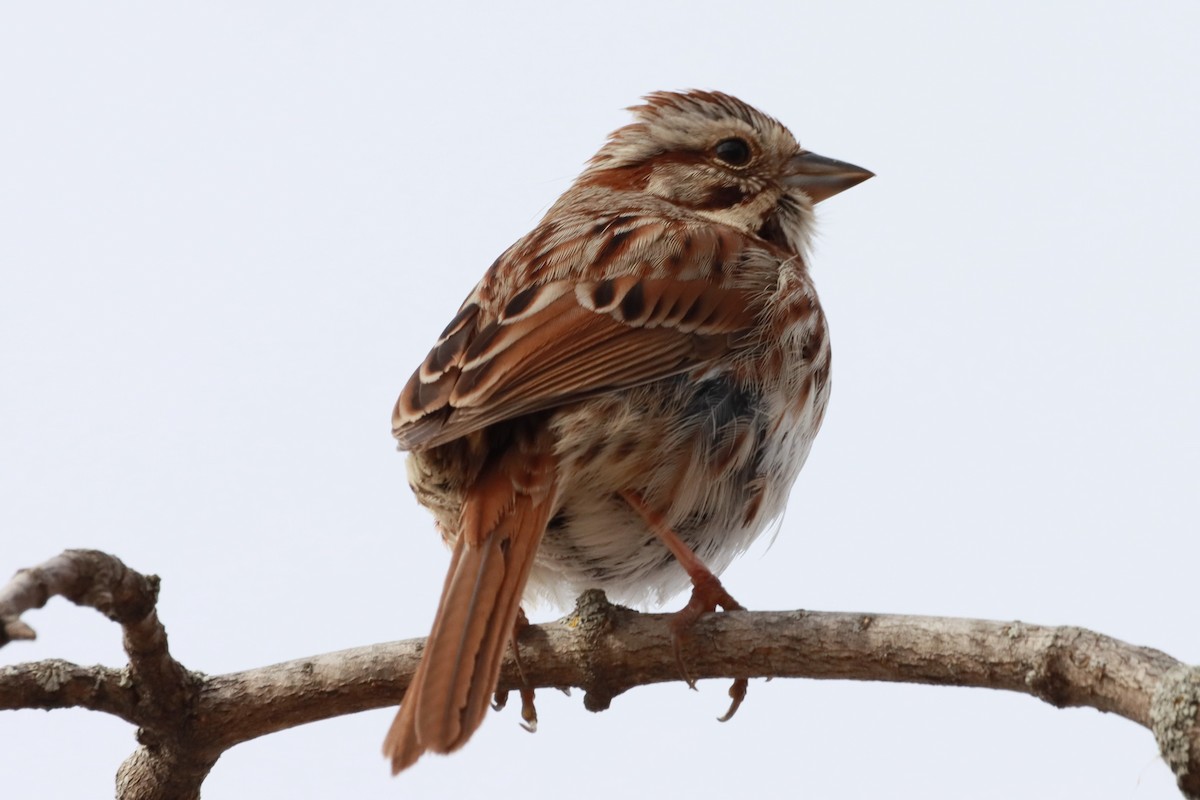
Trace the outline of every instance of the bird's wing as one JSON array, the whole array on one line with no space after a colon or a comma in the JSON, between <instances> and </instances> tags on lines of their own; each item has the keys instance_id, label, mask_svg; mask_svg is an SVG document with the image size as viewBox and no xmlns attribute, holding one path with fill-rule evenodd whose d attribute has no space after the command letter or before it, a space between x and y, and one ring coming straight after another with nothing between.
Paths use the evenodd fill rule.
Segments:
<instances>
[{"instance_id":1,"label":"bird's wing","mask_svg":"<svg viewBox=\"0 0 1200 800\"><path fill-rule=\"evenodd\" d=\"M424 449L438 445L494 423L591 396L654 381L698 368L744 346L762 308L762 293L733 283L728 266L740 255L725 235L722 247L686 245L681 257L678 227L662 221L655 229L639 228L638 246L613 254L600 247L592 262L574 266L567 277L520 285L486 305L499 311L485 311L480 288L471 295L404 388L393 413L393 431L403 449ZM509 263L509 274L520 274L521 265Z\"/></svg>"}]
</instances>

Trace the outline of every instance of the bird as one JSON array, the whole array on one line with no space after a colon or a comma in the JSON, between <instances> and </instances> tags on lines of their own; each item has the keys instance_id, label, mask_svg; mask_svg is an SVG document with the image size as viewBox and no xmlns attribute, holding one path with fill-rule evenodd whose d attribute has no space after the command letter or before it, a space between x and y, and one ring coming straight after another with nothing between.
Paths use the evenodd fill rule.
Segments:
<instances>
[{"instance_id":1,"label":"bird","mask_svg":"<svg viewBox=\"0 0 1200 800\"><path fill-rule=\"evenodd\" d=\"M459 749L480 726L497 685L502 658L523 615L522 599L562 601L596 587L621 603L660 602L691 586L689 602L671 618L676 636L707 612L741 608L716 577L779 516L822 422L831 390L829 329L807 266L816 204L873 176L869 170L807 151L781 122L734 97L717 91L652 92L630 110L634 121L615 131L535 227L499 256L468 296L404 387L392 412L393 435L407 456L407 481L453 553L431 632L383 747L395 775L427 752L448 753Z\"/></svg>"}]
</instances>

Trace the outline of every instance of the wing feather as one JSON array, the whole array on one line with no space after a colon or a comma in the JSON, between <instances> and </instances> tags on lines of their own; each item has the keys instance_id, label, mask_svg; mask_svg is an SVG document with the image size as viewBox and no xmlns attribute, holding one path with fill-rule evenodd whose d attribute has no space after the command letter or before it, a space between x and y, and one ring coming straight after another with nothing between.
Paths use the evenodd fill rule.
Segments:
<instances>
[{"instance_id":1,"label":"wing feather","mask_svg":"<svg viewBox=\"0 0 1200 800\"><path fill-rule=\"evenodd\" d=\"M498 422L604 393L643 384L695 369L745 344L745 333L753 328L763 301L761 293L727 284L724 262L711 271L689 264L688 279L676 277L653 262L608 265L610 273L601 279L583 280L568 277L516 288L486 304L478 299L497 283L495 268L464 305L400 395L393 417L393 431L403 449L427 449ZM638 250L646 258L647 247Z\"/></svg>"}]
</instances>

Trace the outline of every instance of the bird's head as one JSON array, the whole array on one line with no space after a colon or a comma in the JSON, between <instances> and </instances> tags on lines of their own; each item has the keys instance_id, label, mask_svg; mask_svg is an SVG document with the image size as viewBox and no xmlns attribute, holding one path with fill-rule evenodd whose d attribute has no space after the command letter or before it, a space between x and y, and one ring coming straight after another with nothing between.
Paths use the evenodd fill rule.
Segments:
<instances>
[{"instance_id":1,"label":"bird's head","mask_svg":"<svg viewBox=\"0 0 1200 800\"><path fill-rule=\"evenodd\" d=\"M803 149L789 130L775 119L733 97L719 92L692 91L684 93L657 92L647 96L644 104L630 108L636 121L614 132L580 178L580 184L602 185L621 190L643 191L706 218L757 235L798 253L804 249L810 234L813 205L872 177L873 173L854 165L824 157Z\"/></svg>"}]
</instances>

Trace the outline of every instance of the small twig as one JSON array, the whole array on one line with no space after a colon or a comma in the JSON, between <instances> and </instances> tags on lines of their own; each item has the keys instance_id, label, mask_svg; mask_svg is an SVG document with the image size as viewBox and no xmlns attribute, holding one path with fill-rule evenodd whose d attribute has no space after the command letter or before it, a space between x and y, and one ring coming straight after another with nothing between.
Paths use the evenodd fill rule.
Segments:
<instances>
[{"instance_id":1,"label":"small twig","mask_svg":"<svg viewBox=\"0 0 1200 800\"><path fill-rule=\"evenodd\" d=\"M161 709L160 716L173 717L186 703L180 694L188 683L186 670L169 655L166 631L158 618L156 610L160 579L153 575L147 576L131 569L116 557L100 551L76 549L66 551L36 567L20 570L0 592L0 622L11 639L33 639L37 634L19 618L26 611L42 607L53 596L61 596L78 605L94 608L123 627L123 647L129 657L129 672L143 694L152 696Z\"/></svg>"},{"instance_id":2,"label":"small twig","mask_svg":"<svg viewBox=\"0 0 1200 800\"><path fill-rule=\"evenodd\" d=\"M104 667L86 668L60 661L13 666L0 671L0 707L51 708L74 706L106 711L139 726L139 748L118 774L121 798L198 798L200 784L219 754L193 744L188 720L198 681L169 654L167 634L156 613L159 577L138 573L110 554L92 550L68 550L36 567L20 570L0 592L0 647L11 640L36 638L34 630L20 619L23 612L44 606L52 596L61 596L78 605L94 608L123 627L123 645L130 661L121 673Z\"/></svg>"},{"instance_id":3,"label":"small twig","mask_svg":"<svg viewBox=\"0 0 1200 800\"><path fill-rule=\"evenodd\" d=\"M49 709L80 707L109 713L133 724L138 722L136 697L122 670L99 666L82 666L61 660L48 660L0 667L0 709L9 710L26 708Z\"/></svg>"}]
</instances>

